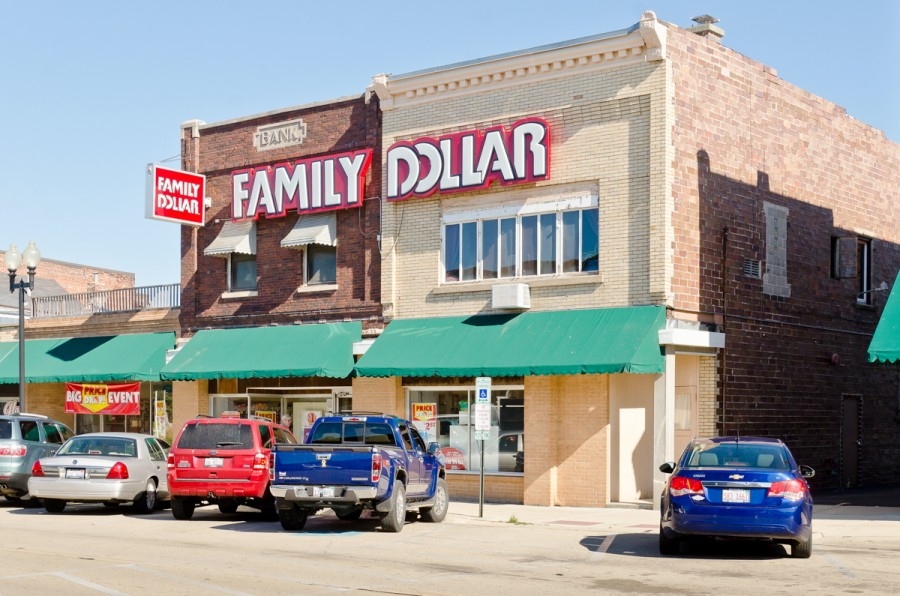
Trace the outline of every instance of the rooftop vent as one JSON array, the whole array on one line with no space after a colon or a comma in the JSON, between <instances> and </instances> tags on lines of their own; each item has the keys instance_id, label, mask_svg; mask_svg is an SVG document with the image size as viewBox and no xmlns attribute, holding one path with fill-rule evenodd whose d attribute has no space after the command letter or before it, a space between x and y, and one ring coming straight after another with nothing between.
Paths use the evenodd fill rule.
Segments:
<instances>
[{"instance_id":1,"label":"rooftop vent","mask_svg":"<svg viewBox=\"0 0 900 596\"><path fill-rule=\"evenodd\" d=\"M709 15L703 15L692 18L692 20L698 24L690 28L687 30L703 37L710 37L715 41L719 41L723 38L725 34L724 30L714 24L720 21L718 19Z\"/></svg>"}]
</instances>

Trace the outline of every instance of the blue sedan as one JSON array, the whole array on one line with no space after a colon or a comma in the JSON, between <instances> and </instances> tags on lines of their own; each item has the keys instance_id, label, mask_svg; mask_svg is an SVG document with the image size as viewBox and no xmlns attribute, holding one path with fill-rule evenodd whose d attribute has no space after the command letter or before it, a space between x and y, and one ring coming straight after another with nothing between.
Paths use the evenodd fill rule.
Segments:
<instances>
[{"instance_id":1,"label":"blue sedan","mask_svg":"<svg viewBox=\"0 0 900 596\"><path fill-rule=\"evenodd\" d=\"M812 518L813 504L806 478L814 477L815 471L808 466L799 466L786 445L781 440L755 437L717 437L706 439L696 439L687 446L678 462L666 462L659 467L660 471L671 474L662 493L659 541L660 553L666 555L678 554L681 540L696 537L739 539L762 539L790 545L792 558L809 558L812 546Z\"/></svg>"}]
</instances>

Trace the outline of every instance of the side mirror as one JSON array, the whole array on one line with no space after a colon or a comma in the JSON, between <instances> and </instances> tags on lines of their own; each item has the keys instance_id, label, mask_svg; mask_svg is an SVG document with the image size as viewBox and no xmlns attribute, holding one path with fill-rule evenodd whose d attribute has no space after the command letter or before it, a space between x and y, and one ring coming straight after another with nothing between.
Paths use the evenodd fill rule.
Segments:
<instances>
[{"instance_id":1,"label":"side mirror","mask_svg":"<svg viewBox=\"0 0 900 596\"><path fill-rule=\"evenodd\" d=\"M427 449L429 454L435 455L439 455L442 449L439 443L435 442L429 442Z\"/></svg>"},{"instance_id":2,"label":"side mirror","mask_svg":"<svg viewBox=\"0 0 900 596\"><path fill-rule=\"evenodd\" d=\"M660 465L658 469L662 472L668 474L672 473L675 468L675 462L667 462Z\"/></svg>"},{"instance_id":3,"label":"side mirror","mask_svg":"<svg viewBox=\"0 0 900 596\"><path fill-rule=\"evenodd\" d=\"M815 476L815 470L811 467L807 465L800 465L799 469L801 474L805 478L811 478Z\"/></svg>"}]
</instances>

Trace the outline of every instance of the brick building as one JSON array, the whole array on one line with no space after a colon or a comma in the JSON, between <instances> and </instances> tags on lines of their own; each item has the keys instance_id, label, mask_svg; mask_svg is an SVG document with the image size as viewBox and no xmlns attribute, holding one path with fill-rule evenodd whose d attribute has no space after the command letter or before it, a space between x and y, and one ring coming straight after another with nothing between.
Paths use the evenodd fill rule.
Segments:
<instances>
[{"instance_id":1,"label":"brick building","mask_svg":"<svg viewBox=\"0 0 900 596\"><path fill-rule=\"evenodd\" d=\"M244 405L253 413L278 419L288 414L299 437L319 413L350 405L353 345L378 333L383 325L381 315L380 257L378 252L380 157L380 114L376 97L353 96L210 124L192 120L183 125L182 149L183 169L206 175L208 206L204 227L182 227L181 348L168 365L164 377L173 382L175 426L199 414L217 414Z\"/></svg>"},{"instance_id":2,"label":"brick building","mask_svg":"<svg viewBox=\"0 0 900 596\"><path fill-rule=\"evenodd\" d=\"M476 496L478 477L467 468L474 447L470 413L476 402L476 376L493 377L487 498L545 505L603 506L609 502L656 498L664 478L656 466L674 456L691 436L714 434L771 435L786 438L801 461L818 469L813 487L900 482L898 371L866 363L866 349L884 304L879 282L892 279L900 265L899 189L900 149L880 132L849 117L842 109L779 78L772 69L721 45L721 30L707 22L688 30L660 21L650 11L629 29L407 74L374 77L373 88L383 107L382 293L384 314L392 323L357 364L353 404L402 410L464 461L448 478L452 494ZM644 358L639 345L653 341L657 357ZM521 452L510 469L508 450Z\"/></svg>"}]
</instances>

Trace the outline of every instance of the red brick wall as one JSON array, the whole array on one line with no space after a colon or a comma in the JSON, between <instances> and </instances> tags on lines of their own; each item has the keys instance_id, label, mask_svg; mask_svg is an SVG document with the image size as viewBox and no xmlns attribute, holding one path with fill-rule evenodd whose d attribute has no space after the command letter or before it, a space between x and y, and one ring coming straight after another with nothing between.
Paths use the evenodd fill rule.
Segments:
<instances>
[{"instance_id":1,"label":"red brick wall","mask_svg":"<svg viewBox=\"0 0 900 596\"><path fill-rule=\"evenodd\" d=\"M205 174L212 206L206 213L207 225L199 229L182 227L182 326L187 336L195 329L207 326L259 325L327 320L362 319L365 327L381 327L379 233L381 157L380 113L375 96L368 101L361 97L327 103L201 128L199 140L191 139L191 129L185 129L183 144L183 167ZM203 250L219 235L223 222L231 218L231 172L242 168L293 161L303 158L368 148L374 151L366 181L363 207L337 212L337 291L295 293L303 281L302 251L280 247L280 243L297 221L298 215L292 212L281 218L259 218L257 225L257 259L258 295L250 298L222 300L227 287L226 259L204 255ZM260 152L252 144L253 134L258 126L290 120L302 117L307 126L307 137L302 145Z\"/></svg>"},{"instance_id":2,"label":"red brick wall","mask_svg":"<svg viewBox=\"0 0 900 596\"><path fill-rule=\"evenodd\" d=\"M68 293L77 293L115 289L134 288L135 274L131 273L43 258L38 265L37 275L45 279L51 279L59 284ZM5 258L5 251L0 251L0 262ZM19 269L19 274L26 273L24 266ZM24 246L19 248L24 251Z\"/></svg>"},{"instance_id":3,"label":"red brick wall","mask_svg":"<svg viewBox=\"0 0 900 596\"><path fill-rule=\"evenodd\" d=\"M722 323L727 337L719 386L718 432L778 436L790 442L798 459L818 469L813 487L847 485L848 462L841 463L841 394L862 394L863 445L859 456L859 485L900 481L900 448L897 439L899 377L897 369L867 365L866 351L886 296L875 294L875 308L855 304L856 279L831 279L831 236L864 235L873 238L873 282L892 281L900 267L900 209L896 190L900 187L900 147L874 129L848 116L842 108L779 79L774 71L716 42L670 27L668 53L675 93L674 228L674 305ZM764 273L766 261L766 224L764 202L787 208L787 280L792 289L789 298L765 294L762 281L743 274L744 259L759 260ZM831 354L839 354L839 365L831 364Z\"/></svg>"}]
</instances>

